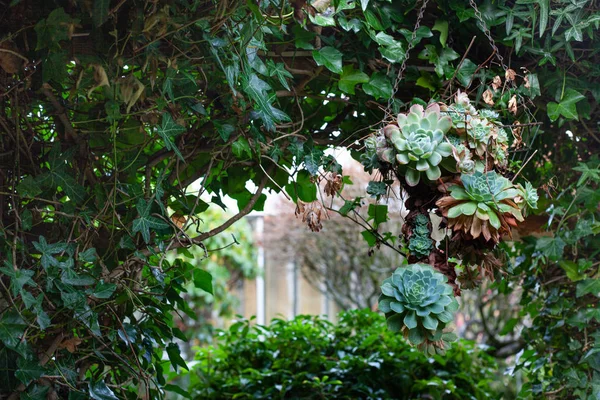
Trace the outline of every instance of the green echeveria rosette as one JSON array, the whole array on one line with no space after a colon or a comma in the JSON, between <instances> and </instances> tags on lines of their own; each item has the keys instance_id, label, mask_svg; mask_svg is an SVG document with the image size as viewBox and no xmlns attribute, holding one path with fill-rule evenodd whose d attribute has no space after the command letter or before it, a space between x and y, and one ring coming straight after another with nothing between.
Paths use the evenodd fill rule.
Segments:
<instances>
[{"instance_id":1,"label":"green echeveria rosette","mask_svg":"<svg viewBox=\"0 0 600 400\"><path fill-rule=\"evenodd\" d=\"M462 175L461 180L464 186L464 189L457 186L451 188L451 196L458 200L469 200L459 206L450 209L448 213L448 218L455 218L462 214L467 215L471 215L475 214L480 220L489 220L489 223L496 229L500 229L501 223L497 214L508 213L512 214L518 221L523 221L523 217L519 209L503 202L503 200L512 200L518 197L522 193L510 182L511 181L492 171L487 173L476 172L471 175Z\"/></svg>"},{"instance_id":2,"label":"green echeveria rosette","mask_svg":"<svg viewBox=\"0 0 600 400\"><path fill-rule=\"evenodd\" d=\"M490 135L491 135L493 126L485 119L474 118L471 122L469 127L467 130L467 138L470 148L475 150L475 151L480 157L484 155L488 145L490 142Z\"/></svg>"},{"instance_id":3,"label":"green echeveria rosette","mask_svg":"<svg viewBox=\"0 0 600 400\"><path fill-rule=\"evenodd\" d=\"M430 237L430 231L428 226L429 220L424 214L417 214L413 221L413 226L412 233L409 240L408 247L410 254L420 259L428 257L433 247L433 241Z\"/></svg>"},{"instance_id":4,"label":"green echeveria rosette","mask_svg":"<svg viewBox=\"0 0 600 400\"><path fill-rule=\"evenodd\" d=\"M451 118L441 115L439 105L433 104L426 109L419 105L413 105L408 114L398 114L397 125L389 125L384 128L384 135L395 148L397 163L406 166L405 178L408 186L416 186L420 181L422 171L430 181L435 181L441 177L441 171L439 165L444 157L452 155L452 146L445 139L445 135L452 126Z\"/></svg>"},{"instance_id":5,"label":"green echeveria rosette","mask_svg":"<svg viewBox=\"0 0 600 400\"><path fill-rule=\"evenodd\" d=\"M409 247L410 254L420 259L424 258L429 256L433 247L433 241L429 237L425 236L417 235L413 235L410 239L408 249Z\"/></svg>"},{"instance_id":6,"label":"green echeveria rosette","mask_svg":"<svg viewBox=\"0 0 600 400\"><path fill-rule=\"evenodd\" d=\"M382 293L379 299L379 308L386 316L388 328L395 332L403 332L412 345L427 345L427 350L438 351L444 347L443 342L453 340L456 336L451 333L444 333L443 329L454 319L454 314L458 308L458 303L453 295L453 289L447 282L447 278L427 264L411 264L405 267L398 268L390 278L386 279L381 287Z\"/></svg>"}]
</instances>

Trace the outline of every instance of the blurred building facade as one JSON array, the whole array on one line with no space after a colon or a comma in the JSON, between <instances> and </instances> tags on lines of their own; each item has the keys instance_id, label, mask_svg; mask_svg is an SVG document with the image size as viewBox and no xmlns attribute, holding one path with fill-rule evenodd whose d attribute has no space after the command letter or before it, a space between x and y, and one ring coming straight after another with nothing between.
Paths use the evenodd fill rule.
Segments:
<instances>
[{"instance_id":1,"label":"blurred building facade","mask_svg":"<svg viewBox=\"0 0 600 400\"><path fill-rule=\"evenodd\" d=\"M265 219L278 217L255 212L247 217L254 231L254 238L258 251L257 262L263 274L253 280L245 279L234 289L240 301L238 314L246 318L255 316L257 324L266 324L275 318L289 319L302 314L323 315L334 321L339 310L335 303L326 295L313 286L302 276L299 265L292 259L283 257L279 251L265 246L265 227L270 226L265 223Z\"/></svg>"}]
</instances>

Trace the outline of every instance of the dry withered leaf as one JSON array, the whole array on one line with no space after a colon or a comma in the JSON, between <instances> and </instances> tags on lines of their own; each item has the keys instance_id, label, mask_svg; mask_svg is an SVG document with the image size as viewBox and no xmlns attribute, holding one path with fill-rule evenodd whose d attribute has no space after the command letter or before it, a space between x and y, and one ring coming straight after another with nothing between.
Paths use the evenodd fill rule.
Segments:
<instances>
[{"instance_id":1,"label":"dry withered leaf","mask_svg":"<svg viewBox=\"0 0 600 400\"><path fill-rule=\"evenodd\" d=\"M525 88L529 88L531 87L530 84L528 77L529 76L525 76L524 79L524 86Z\"/></svg>"},{"instance_id":2,"label":"dry withered leaf","mask_svg":"<svg viewBox=\"0 0 600 400\"><path fill-rule=\"evenodd\" d=\"M19 55L18 49L12 42L6 41L1 43L0 44L0 66L6 73L10 74L14 74L19 72L21 68L23 63L23 59Z\"/></svg>"},{"instance_id":3,"label":"dry withered leaf","mask_svg":"<svg viewBox=\"0 0 600 400\"><path fill-rule=\"evenodd\" d=\"M508 81L514 81L516 77L516 72L512 69L507 69L505 73L505 79Z\"/></svg>"},{"instance_id":4,"label":"dry withered leaf","mask_svg":"<svg viewBox=\"0 0 600 400\"><path fill-rule=\"evenodd\" d=\"M502 85L502 81L500 77L501 76L495 76L493 79L492 83L492 87L494 90L498 90Z\"/></svg>"},{"instance_id":5,"label":"dry withered leaf","mask_svg":"<svg viewBox=\"0 0 600 400\"><path fill-rule=\"evenodd\" d=\"M186 222L187 218L184 216L180 214L174 213L171 217L172 222L178 227L181 229L182 229Z\"/></svg>"},{"instance_id":6,"label":"dry withered leaf","mask_svg":"<svg viewBox=\"0 0 600 400\"><path fill-rule=\"evenodd\" d=\"M323 218L328 218L326 211L321 203L317 201L306 203L300 200L298 200L296 209L295 213L296 217L302 215L302 222L305 222L310 230L314 232L319 232L322 228L322 224L321 222Z\"/></svg>"},{"instance_id":7,"label":"dry withered leaf","mask_svg":"<svg viewBox=\"0 0 600 400\"><path fill-rule=\"evenodd\" d=\"M110 88L110 85L107 74L105 70L102 66L97 64L92 65L93 70L93 74L95 83L88 91L87 96L90 97L94 90L100 87L106 86Z\"/></svg>"},{"instance_id":8,"label":"dry withered leaf","mask_svg":"<svg viewBox=\"0 0 600 400\"><path fill-rule=\"evenodd\" d=\"M515 140L512 145L512 147L514 147L519 148L522 143L522 136L521 134L522 128L519 121L515 121L511 130L511 131L515 139Z\"/></svg>"},{"instance_id":9,"label":"dry withered leaf","mask_svg":"<svg viewBox=\"0 0 600 400\"><path fill-rule=\"evenodd\" d=\"M493 92L489 89L487 89L483 94L483 99L486 104L490 105L494 105L493 94Z\"/></svg>"},{"instance_id":10,"label":"dry withered leaf","mask_svg":"<svg viewBox=\"0 0 600 400\"><path fill-rule=\"evenodd\" d=\"M508 104L508 110L515 115L517 114L517 102L516 95L513 95L509 101Z\"/></svg>"},{"instance_id":11,"label":"dry withered leaf","mask_svg":"<svg viewBox=\"0 0 600 400\"><path fill-rule=\"evenodd\" d=\"M60 344L59 348L63 349L63 348L70 352L70 353L74 353L75 352L77 347L82 343L82 339L75 337L72 338L67 340L65 340Z\"/></svg>"},{"instance_id":12,"label":"dry withered leaf","mask_svg":"<svg viewBox=\"0 0 600 400\"><path fill-rule=\"evenodd\" d=\"M327 178L327 182L324 189L325 194L329 196L334 197L337 192L341 189L342 185L342 175L338 174L333 174L333 173Z\"/></svg>"},{"instance_id":13,"label":"dry withered leaf","mask_svg":"<svg viewBox=\"0 0 600 400\"><path fill-rule=\"evenodd\" d=\"M121 80L120 89L121 97L127 108L126 112L129 113L131 108L132 108L141 96L145 90L145 86L133 75L129 75L128 77Z\"/></svg>"}]
</instances>

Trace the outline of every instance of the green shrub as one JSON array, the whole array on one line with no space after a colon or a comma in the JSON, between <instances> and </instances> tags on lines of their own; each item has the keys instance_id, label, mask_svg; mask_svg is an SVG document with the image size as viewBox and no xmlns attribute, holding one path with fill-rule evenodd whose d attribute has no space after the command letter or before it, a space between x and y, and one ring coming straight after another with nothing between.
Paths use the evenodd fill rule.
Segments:
<instances>
[{"instance_id":1,"label":"green shrub","mask_svg":"<svg viewBox=\"0 0 600 400\"><path fill-rule=\"evenodd\" d=\"M339 323L335 325L319 317L300 316L290 321L276 319L268 326L250 325L248 319L238 322L218 336L216 347L202 348L197 355L198 362L192 371L190 392L197 399L215 398L258 399L321 399L325 398L346 399L412 399L417 398L440 399L483 399L496 397L490 386L494 376L495 363L488 355L477 350L472 343L464 341L455 342L444 356L428 357L408 345L401 335L387 331L383 315L366 310L341 313Z\"/></svg>"}]
</instances>

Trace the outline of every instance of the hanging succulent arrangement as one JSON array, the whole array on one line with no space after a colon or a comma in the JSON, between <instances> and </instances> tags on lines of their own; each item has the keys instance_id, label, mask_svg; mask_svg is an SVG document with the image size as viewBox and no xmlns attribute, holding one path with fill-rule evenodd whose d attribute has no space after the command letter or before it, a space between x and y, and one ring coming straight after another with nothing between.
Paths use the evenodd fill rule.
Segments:
<instances>
[{"instance_id":1,"label":"hanging succulent arrangement","mask_svg":"<svg viewBox=\"0 0 600 400\"><path fill-rule=\"evenodd\" d=\"M497 113L489 109L477 110L465 93L459 91L449 104L434 102L425 107L418 104L412 106L408 112L399 114L393 122L387 124L366 141L367 158L375 158L382 173L395 176L409 196L404 205L409 211L403 230L407 243L409 264L399 268L383 283L379 307L386 315L390 329L404 334L410 342L429 354L441 354L454 335L445 331L459 305L454 297L460 294L453 262L462 260L468 273L472 276L492 278L501 263L494 254L494 249L503 237L511 237L512 231L524 218L528 211L537 207L537 192L528 182L524 186L514 183L506 177L509 142L509 133L500 121ZM431 229L446 229L448 238L443 249L437 246L431 237ZM432 226L429 216L431 210L443 218L440 226Z\"/></svg>"}]
</instances>

